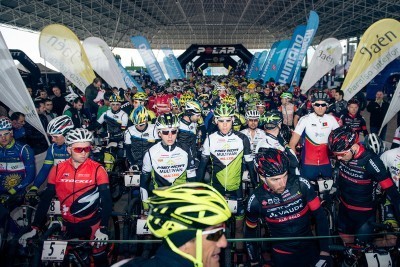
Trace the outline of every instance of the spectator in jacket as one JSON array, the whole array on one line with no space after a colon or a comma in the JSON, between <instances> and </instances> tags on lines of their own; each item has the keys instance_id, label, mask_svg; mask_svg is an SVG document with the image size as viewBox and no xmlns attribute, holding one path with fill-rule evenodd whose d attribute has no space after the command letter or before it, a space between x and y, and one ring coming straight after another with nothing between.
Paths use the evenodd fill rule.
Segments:
<instances>
[{"instance_id":1,"label":"spectator in jacket","mask_svg":"<svg viewBox=\"0 0 400 267\"><path fill-rule=\"evenodd\" d=\"M379 131L383 122L385 116L389 107L389 103L384 100L384 96L383 91L379 90L376 94L376 98L375 101L370 101L368 105L367 106L367 111L370 112L370 133L374 133L378 134ZM379 136L382 140L385 140L387 128L387 125L385 125L382 130Z\"/></svg>"}]
</instances>

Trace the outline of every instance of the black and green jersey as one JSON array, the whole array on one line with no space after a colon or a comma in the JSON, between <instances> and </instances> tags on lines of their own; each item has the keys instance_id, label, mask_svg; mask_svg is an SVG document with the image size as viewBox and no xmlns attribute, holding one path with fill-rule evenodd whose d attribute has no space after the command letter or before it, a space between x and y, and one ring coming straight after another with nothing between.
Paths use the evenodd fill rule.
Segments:
<instances>
[{"instance_id":1,"label":"black and green jersey","mask_svg":"<svg viewBox=\"0 0 400 267\"><path fill-rule=\"evenodd\" d=\"M242 178L243 168L243 161L248 162L252 162L251 153L251 149L249 139L243 133L236 131L232 131L226 135L224 135L218 131L206 137L203 148L202 157L210 157L212 164L211 184L217 184L222 186L227 191L234 191L240 188Z\"/></svg>"}]
</instances>

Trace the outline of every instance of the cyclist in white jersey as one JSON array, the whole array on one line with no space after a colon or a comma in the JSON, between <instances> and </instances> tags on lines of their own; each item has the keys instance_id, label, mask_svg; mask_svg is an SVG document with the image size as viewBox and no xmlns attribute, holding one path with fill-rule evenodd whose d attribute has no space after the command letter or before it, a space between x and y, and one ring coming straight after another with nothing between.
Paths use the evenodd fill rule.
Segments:
<instances>
[{"instance_id":1,"label":"cyclist in white jersey","mask_svg":"<svg viewBox=\"0 0 400 267\"><path fill-rule=\"evenodd\" d=\"M242 130L241 132L246 135L249 139L252 152L252 158L254 159L256 148L259 142L265 140L266 136L265 132L262 130L258 128L258 126L260 118L260 113L256 110L248 110L245 115L246 122L248 127Z\"/></svg>"}]
</instances>

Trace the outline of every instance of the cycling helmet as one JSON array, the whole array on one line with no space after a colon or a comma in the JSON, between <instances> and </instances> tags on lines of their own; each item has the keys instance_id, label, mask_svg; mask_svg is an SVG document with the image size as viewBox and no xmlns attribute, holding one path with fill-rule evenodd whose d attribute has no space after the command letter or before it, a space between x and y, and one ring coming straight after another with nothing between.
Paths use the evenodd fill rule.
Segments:
<instances>
[{"instance_id":1,"label":"cycling helmet","mask_svg":"<svg viewBox=\"0 0 400 267\"><path fill-rule=\"evenodd\" d=\"M200 114L202 112L202 108L200 104L196 101L192 100L185 102L185 112L189 113Z\"/></svg>"},{"instance_id":2,"label":"cycling helmet","mask_svg":"<svg viewBox=\"0 0 400 267\"><path fill-rule=\"evenodd\" d=\"M70 131L68 133L65 139L65 143L70 146L71 145L75 143L82 142L88 142L93 143L93 133L86 129L81 128L77 128Z\"/></svg>"},{"instance_id":3,"label":"cycling helmet","mask_svg":"<svg viewBox=\"0 0 400 267\"><path fill-rule=\"evenodd\" d=\"M259 111L255 110L248 110L245 115L245 118L246 120L251 119L260 119L260 115Z\"/></svg>"},{"instance_id":4,"label":"cycling helmet","mask_svg":"<svg viewBox=\"0 0 400 267\"><path fill-rule=\"evenodd\" d=\"M65 99L68 103L72 103L75 99L79 97L78 95L74 93L69 93L71 94L67 94L65 97Z\"/></svg>"},{"instance_id":5,"label":"cycling helmet","mask_svg":"<svg viewBox=\"0 0 400 267\"><path fill-rule=\"evenodd\" d=\"M221 103L231 105L229 106L235 107L237 102L237 100L235 96L231 95L229 95L225 96L225 97L221 99Z\"/></svg>"},{"instance_id":6,"label":"cycling helmet","mask_svg":"<svg viewBox=\"0 0 400 267\"><path fill-rule=\"evenodd\" d=\"M218 90L217 89L213 89L212 92L213 97L214 96L218 96Z\"/></svg>"},{"instance_id":7,"label":"cycling helmet","mask_svg":"<svg viewBox=\"0 0 400 267\"><path fill-rule=\"evenodd\" d=\"M130 120L132 121L133 125L137 125L142 124L147 122L148 120L149 115L147 109L143 106L139 106L139 107L132 111L130 115Z\"/></svg>"},{"instance_id":8,"label":"cycling helmet","mask_svg":"<svg viewBox=\"0 0 400 267\"><path fill-rule=\"evenodd\" d=\"M148 97L146 93L142 92L137 92L139 93L134 94L132 98L134 100L147 101L148 99Z\"/></svg>"},{"instance_id":9,"label":"cycling helmet","mask_svg":"<svg viewBox=\"0 0 400 267\"><path fill-rule=\"evenodd\" d=\"M218 118L221 117L233 117L235 112L233 107L229 106L231 105L223 104L221 104L217 106L214 111L214 117Z\"/></svg>"},{"instance_id":10,"label":"cycling helmet","mask_svg":"<svg viewBox=\"0 0 400 267\"><path fill-rule=\"evenodd\" d=\"M170 99L170 104L171 108L178 108L182 107L180 105L179 98L175 97L174 97Z\"/></svg>"},{"instance_id":11,"label":"cycling helmet","mask_svg":"<svg viewBox=\"0 0 400 267\"><path fill-rule=\"evenodd\" d=\"M256 88L256 84L252 82L247 86L247 89L255 89Z\"/></svg>"},{"instance_id":12,"label":"cycling helmet","mask_svg":"<svg viewBox=\"0 0 400 267\"><path fill-rule=\"evenodd\" d=\"M279 132L281 136L285 141L287 143L289 143L290 140L292 135L292 131L288 125L284 124L282 124L280 130L280 132Z\"/></svg>"},{"instance_id":13,"label":"cycling helmet","mask_svg":"<svg viewBox=\"0 0 400 267\"><path fill-rule=\"evenodd\" d=\"M292 94L288 92L285 92L281 94L280 98L281 98L290 99L288 100L292 99Z\"/></svg>"},{"instance_id":14,"label":"cycling helmet","mask_svg":"<svg viewBox=\"0 0 400 267\"><path fill-rule=\"evenodd\" d=\"M272 111L267 111L262 117L262 119L260 119L262 125L264 125L264 128L267 130L271 130L277 127L283 120L282 113L276 110L270 110Z\"/></svg>"},{"instance_id":15,"label":"cycling helmet","mask_svg":"<svg viewBox=\"0 0 400 267\"><path fill-rule=\"evenodd\" d=\"M11 130L12 128L12 124L10 119L6 117L1 117L0 120L0 131L7 130Z\"/></svg>"},{"instance_id":16,"label":"cycling helmet","mask_svg":"<svg viewBox=\"0 0 400 267\"><path fill-rule=\"evenodd\" d=\"M265 109L265 103L263 101L260 101L256 102L255 106L258 107L264 107Z\"/></svg>"},{"instance_id":17,"label":"cycling helmet","mask_svg":"<svg viewBox=\"0 0 400 267\"><path fill-rule=\"evenodd\" d=\"M266 148L262 147L255 155L254 160L255 169L258 174L266 178L275 176L283 174L289 169L289 160L286 154L278 149L270 148Z\"/></svg>"},{"instance_id":18,"label":"cycling helmet","mask_svg":"<svg viewBox=\"0 0 400 267\"><path fill-rule=\"evenodd\" d=\"M48 125L47 128L47 133L50 135L63 135L65 136L70 130L74 128L74 125L70 117L66 115L62 115L51 120Z\"/></svg>"},{"instance_id":19,"label":"cycling helmet","mask_svg":"<svg viewBox=\"0 0 400 267\"><path fill-rule=\"evenodd\" d=\"M195 266L203 266L202 261L202 234L203 230L211 226L218 225L226 221L231 217L231 213L224 197L216 190L211 186L201 183L186 183L180 185L155 189L153 191L154 196L147 199L146 201L150 206L150 212L147 219L147 224L150 230L156 237L163 238L174 252L182 256L195 263ZM178 249L179 246L174 244L173 238L175 234L183 233L187 232L193 235L196 240L196 256L194 257Z\"/></svg>"},{"instance_id":20,"label":"cycling helmet","mask_svg":"<svg viewBox=\"0 0 400 267\"><path fill-rule=\"evenodd\" d=\"M329 136L328 141L329 148L331 152L341 152L349 150L356 142L358 138L358 137L355 131L349 126L342 126L338 128L337 128L331 132Z\"/></svg>"},{"instance_id":21,"label":"cycling helmet","mask_svg":"<svg viewBox=\"0 0 400 267\"><path fill-rule=\"evenodd\" d=\"M201 94L198 98L199 102L200 101L208 102L209 100L209 98L208 94Z\"/></svg>"},{"instance_id":22,"label":"cycling helmet","mask_svg":"<svg viewBox=\"0 0 400 267\"><path fill-rule=\"evenodd\" d=\"M179 121L177 116L171 113L165 113L157 117L155 125L158 130L169 128L179 128Z\"/></svg>"},{"instance_id":23,"label":"cycling helmet","mask_svg":"<svg viewBox=\"0 0 400 267\"><path fill-rule=\"evenodd\" d=\"M119 95L112 94L109 98L109 102L116 102L120 103L124 101L123 100Z\"/></svg>"},{"instance_id":24,"label":"cycling helmet","mask_svg":"<svg viewBox=\"0 0 400 267\"><path fill-rule=\"evenodd\" d=\"M321 91L317 91L313 93L312 98L312 103L316 102L317 101L326 101L324 102L328 103L329 98L327 94L325 92Z\"/></svg>"},{"instance_id":25,"label":"cycling helmet","mask_svg":"<svg viewBox=\"0 0 400 267\"><path fill-rule=\"evenodd\" d=\"M385 151L385 145L381 138L376 134L375 133L371 133L365 137L364 144L367 149L371 151L372 151L378 155L379 155Z\"/></svg>"}]
</instances>

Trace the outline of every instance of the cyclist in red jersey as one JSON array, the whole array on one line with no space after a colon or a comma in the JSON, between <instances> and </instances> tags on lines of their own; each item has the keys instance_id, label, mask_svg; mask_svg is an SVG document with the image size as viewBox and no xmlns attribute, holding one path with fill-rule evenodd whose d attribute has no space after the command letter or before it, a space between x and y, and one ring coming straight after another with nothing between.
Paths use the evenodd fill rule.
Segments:
<instances>
[{"instance_id":1,"label":"cyclist in red jersey","mask_svg":"<svg viewBox=\"0 0 400 267\"><path fill-rule=\"evenodd\" d=\"M100 164L90 159L89 156L93 139L93 134L86 129L79 128L70 131L66 137L67 150L71 157L65 161L60 163L52 168L49 174L47 187L43 193L36 212L31 231L23 235L18 242L25 247L27 239L34 237L45 223L47 212L50 206L52 198L56 196L60 202L61 210L61 214L68 238L81 238L100 241L108 241L107 226L112 210L112 203L107 172ZM92 243L93 247L93 257L95 266L108 266L106 250L106 243L102 242Z\"/></svg>"}]
</instances>

